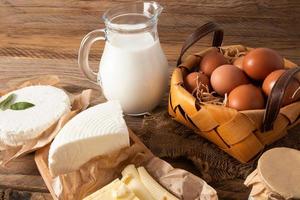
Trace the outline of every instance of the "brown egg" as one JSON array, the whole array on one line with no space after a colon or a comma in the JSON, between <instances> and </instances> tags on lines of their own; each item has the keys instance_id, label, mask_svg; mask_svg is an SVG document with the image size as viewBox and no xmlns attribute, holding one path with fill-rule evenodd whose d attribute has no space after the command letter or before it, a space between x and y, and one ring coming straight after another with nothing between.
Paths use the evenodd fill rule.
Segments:
<instances>
[{"instance_id":1,"label":"brown egg","mask_svg":"<svg viewBox=\"0 0 300 200\"><path fill-rule=\"evenodd\" d=\"M284 97L282 105L286 105L296 101L300 99L300 91L296 93L296 90L300 87L300 83L296 80L298 79L293 79L293 80L288 86L285 94ZM263 84L262 88L265 94L268 96L270 95L272 89L276 82L279 78L286 70L282 69L280 70L278 70L274 71L267 76L264 81ZM294 96L294 92L295 94Z\"/></svg>"},{"instance_id":2,"label":"brown egg","mask_svg":"<svg viewBox=\"0 0 300 200\"><path fill-rule=\"evenodd\" d=\"M243 70L243 62L244 56L239 56L241 57L236 58L233 63L233 65L238 67L239 68Z\"/></svg>"},{"instance_id":3,"label":"brown egg","mask_svg":"<svg viewBox=\"0 0 300 200\"><path fill-rule=\"evenodd\" d=\"M213 72L210 79L212 88L220 95L225 95L223 94L228 93L236 87L243 84L247 84L250 82L249 81L245 74L242 70L237 67L233 65L223 65L214 70Z\"/></svg>"},{"instance_id":4,"label":"brown egg","mask_svg":"<svg viewBox=\"0 0 300 200\"><path fill-rule=\"evenodd\" d=\"M251 84L247 84L245 85L241 85L237 87L231 91L228 97L228 104L227 102L228 107L233 108L240 111L243 110L263 109L265 105L263 94L261 89Z\"/></svg>"},{"instance_id":5,"label":"brown egg","mask_svg":"<svg viewBox=\"0 0 300 200\"><path fill-rule=\"evenodd\" d=\"M219 52L217 48L216 48L205 54L201 61L200 66L200 71L203 71L205 75L210 76L215 69L220 66L228 63L227 59L223 56L223 54Z\"/></svg>"},{"instance_id":6,"label":"brown egg","mask_svg":"<svg viewBox=\"0 0 300 200\"><path fill-rule=\"evenodd\" d=\"M209 78L202 72L193 72L189 74L184 78L184 87L191 93L193 93L196 89L199 84L200 89L201 91L201 89L208 92L207 89L208 88L210 87Z\"/></svg>"},{"instance_id":7,"label":"brown egg","mask_svg":"<svg viewBox=\"0 0 300 200\"><path fill-rule=\"evenodd\" d=\"M266 95L269 96L273 87L275 83L279 78L286 70L282 69L280 70L278 70L274 71L267 76L264 81L262 87L263 90Z\"/></svg>"},{"instance_id":8,"label":"brown egg","mask_svg":"<svg viewBox=\"0 0 300 200\"><path fill-rule=\"evenodd\" d=\"M247 75L255 80L264 80L266 76L267 76L273 71L284 68L284 62L282 57L275 51L271 49L265 48L259 48L252 50L248 53L246 55L243 61L243 68Z\"/></svg>"}]
</instances>

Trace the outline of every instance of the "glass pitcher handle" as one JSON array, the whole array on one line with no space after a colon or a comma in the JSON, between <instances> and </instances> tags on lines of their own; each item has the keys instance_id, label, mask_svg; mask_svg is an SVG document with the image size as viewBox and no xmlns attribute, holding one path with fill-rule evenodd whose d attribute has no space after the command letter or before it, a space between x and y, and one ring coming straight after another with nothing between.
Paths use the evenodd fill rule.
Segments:
<instances>
[{"instance_id":1,"label":"glass pitcher handle","mask_svg":"<svg viewBox=\"0 0 300 200\"><path fill-rule=\"evenodd\" d=\"M93 72L89 65L89 55L90 49L93 43L100 40L106 40L105 35L105 29L98 29L88 33L82 40L81 43L79 50L78 57L78 63L79 67L86 77L92 81L97 83L97 73Z\"/></svg>"}]
</instances>

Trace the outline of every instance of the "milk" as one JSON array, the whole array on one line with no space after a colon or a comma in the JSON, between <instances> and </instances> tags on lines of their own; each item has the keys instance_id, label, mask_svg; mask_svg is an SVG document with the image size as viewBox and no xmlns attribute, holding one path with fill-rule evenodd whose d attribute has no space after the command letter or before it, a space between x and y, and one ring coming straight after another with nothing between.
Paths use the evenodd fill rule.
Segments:
<instances>
[{"instance_id":1,"label":"milk","mask_svg":"<svg viewBox=\"0 0 300 200\"><path fill-rule=\"evenodd\" d=\"M131 34L113 34L106 42L102 57L100 62L98 78L105 97L109 100L119 100L125 113L134 114L140 114L150 111L159 104L166 90L168 83L168 64L165 56L162 50L158 39L155 40L149 32L143 32L145 33Z\"/></svg>"}]
</instances>

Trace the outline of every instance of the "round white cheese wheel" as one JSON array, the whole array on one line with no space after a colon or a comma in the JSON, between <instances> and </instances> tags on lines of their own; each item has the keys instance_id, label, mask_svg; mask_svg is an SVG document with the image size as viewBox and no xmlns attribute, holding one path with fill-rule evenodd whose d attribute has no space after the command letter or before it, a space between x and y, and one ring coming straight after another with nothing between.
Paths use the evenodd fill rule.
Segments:
<instances>
[{"instance_id":1,"label":"round white cheese wheel","mask_svg":"<svg viewBox=\"0 0 300 200\"><path fill-rule=\"evenodd\" d=\"M23 145L27 141L35 138L39 136L52 125L64 114L70 111L70 100L68 95L61 89L51 86L40 85L38 86L31 86L27 87L17 90L11 92L4 96L0 98L0 102L2 101L11 94L15 94L15 98L13 103L20 102L28 102L34 104L34 106L23 110L13 110L9 109L3 110L5 111L0 110L0 144L5 145L14 146Z\"/></svg>"}]
</instances>

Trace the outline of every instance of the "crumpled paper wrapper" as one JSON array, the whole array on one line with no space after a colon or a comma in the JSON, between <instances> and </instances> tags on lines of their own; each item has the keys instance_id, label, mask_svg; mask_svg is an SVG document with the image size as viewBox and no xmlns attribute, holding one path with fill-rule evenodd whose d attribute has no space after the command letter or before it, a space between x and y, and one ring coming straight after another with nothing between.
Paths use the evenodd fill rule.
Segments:
<instances>
[{"instance_id":1,"label":"crumpled paper wrapper","mask_svg":"<svg viewBox=\"0 0 300 200\"><path fill-rule=\"evenodd\" d=\"M180 199L193 200L216 200L218 199L216 191L210 186L202 179L198 177L187 171L180 169L174 169L170 164L163 160L157 157L153 157L145 166L148 172L163 186L169 190Z\"/></svg>"},{"instance_id":2,"label":"crumpled paper wrapper","mask_svg":"<svg viewBox=\"0 0 300 200\"><path fill-rule=\"evenodd\" d=\"M69 95L71 102L71 111L64 114L61 118L42 133L41 133L39 137L32 140L28 140L24 145L18 146L7 146L0 144L1 149L0 154L1 159L0 164L5 167L6 164L12 160L24 155L32 152L45 146L51 142L57 134L62 127L73 117L81 111L86 109L90 103L91 94L92 90L88 89L89 90L83 90L81 94L75 95L65 92ZM0 91L0 95L3 96L9 92L29 86L34 85L50 85L54 86L60 82L58 76L52 75L47 75L45 76L37 77L30 79L26 81L4 90Z\"/></svg>"},{"instance_id":3,"label":"crumpled paper wrapper","mask_svg":"<svg viewBox=\"0 0 300 200\"><path fill-rule=\"evenodd\" d=\"M218 198L215 190L211 187L202 179L182 169L175 169L168 163L154 156L148 148L144 146L137 137L130 130L131 146L106 156L100 156L91 160L82 166L79 170L53 178L50 182L57 199L70 200L78 200L83 198L98 190L115 179L121 176L121 172L128 164L133 164L137 167L144 166L154 179L180 199L192 200L217 200ZM48 156L43 155L44 158L48 159ZM46 177L50 174L43 176Z\"/></svg>"},{"instance_id":4,"label":"crumpled paper wrapper","mask_svg":"<svg viewBox=\"0 0 300 200\"><path fill-rule=\"evenodd\" d=\"M251 196L253 200L282 200L289 199L289 197L284 197L274 191L265 184L262 178L258 169L256 169L247 177L244 183L247 187L252 186L252 189L250 193L250 198Z\"/></svg>"}]
</instances>

